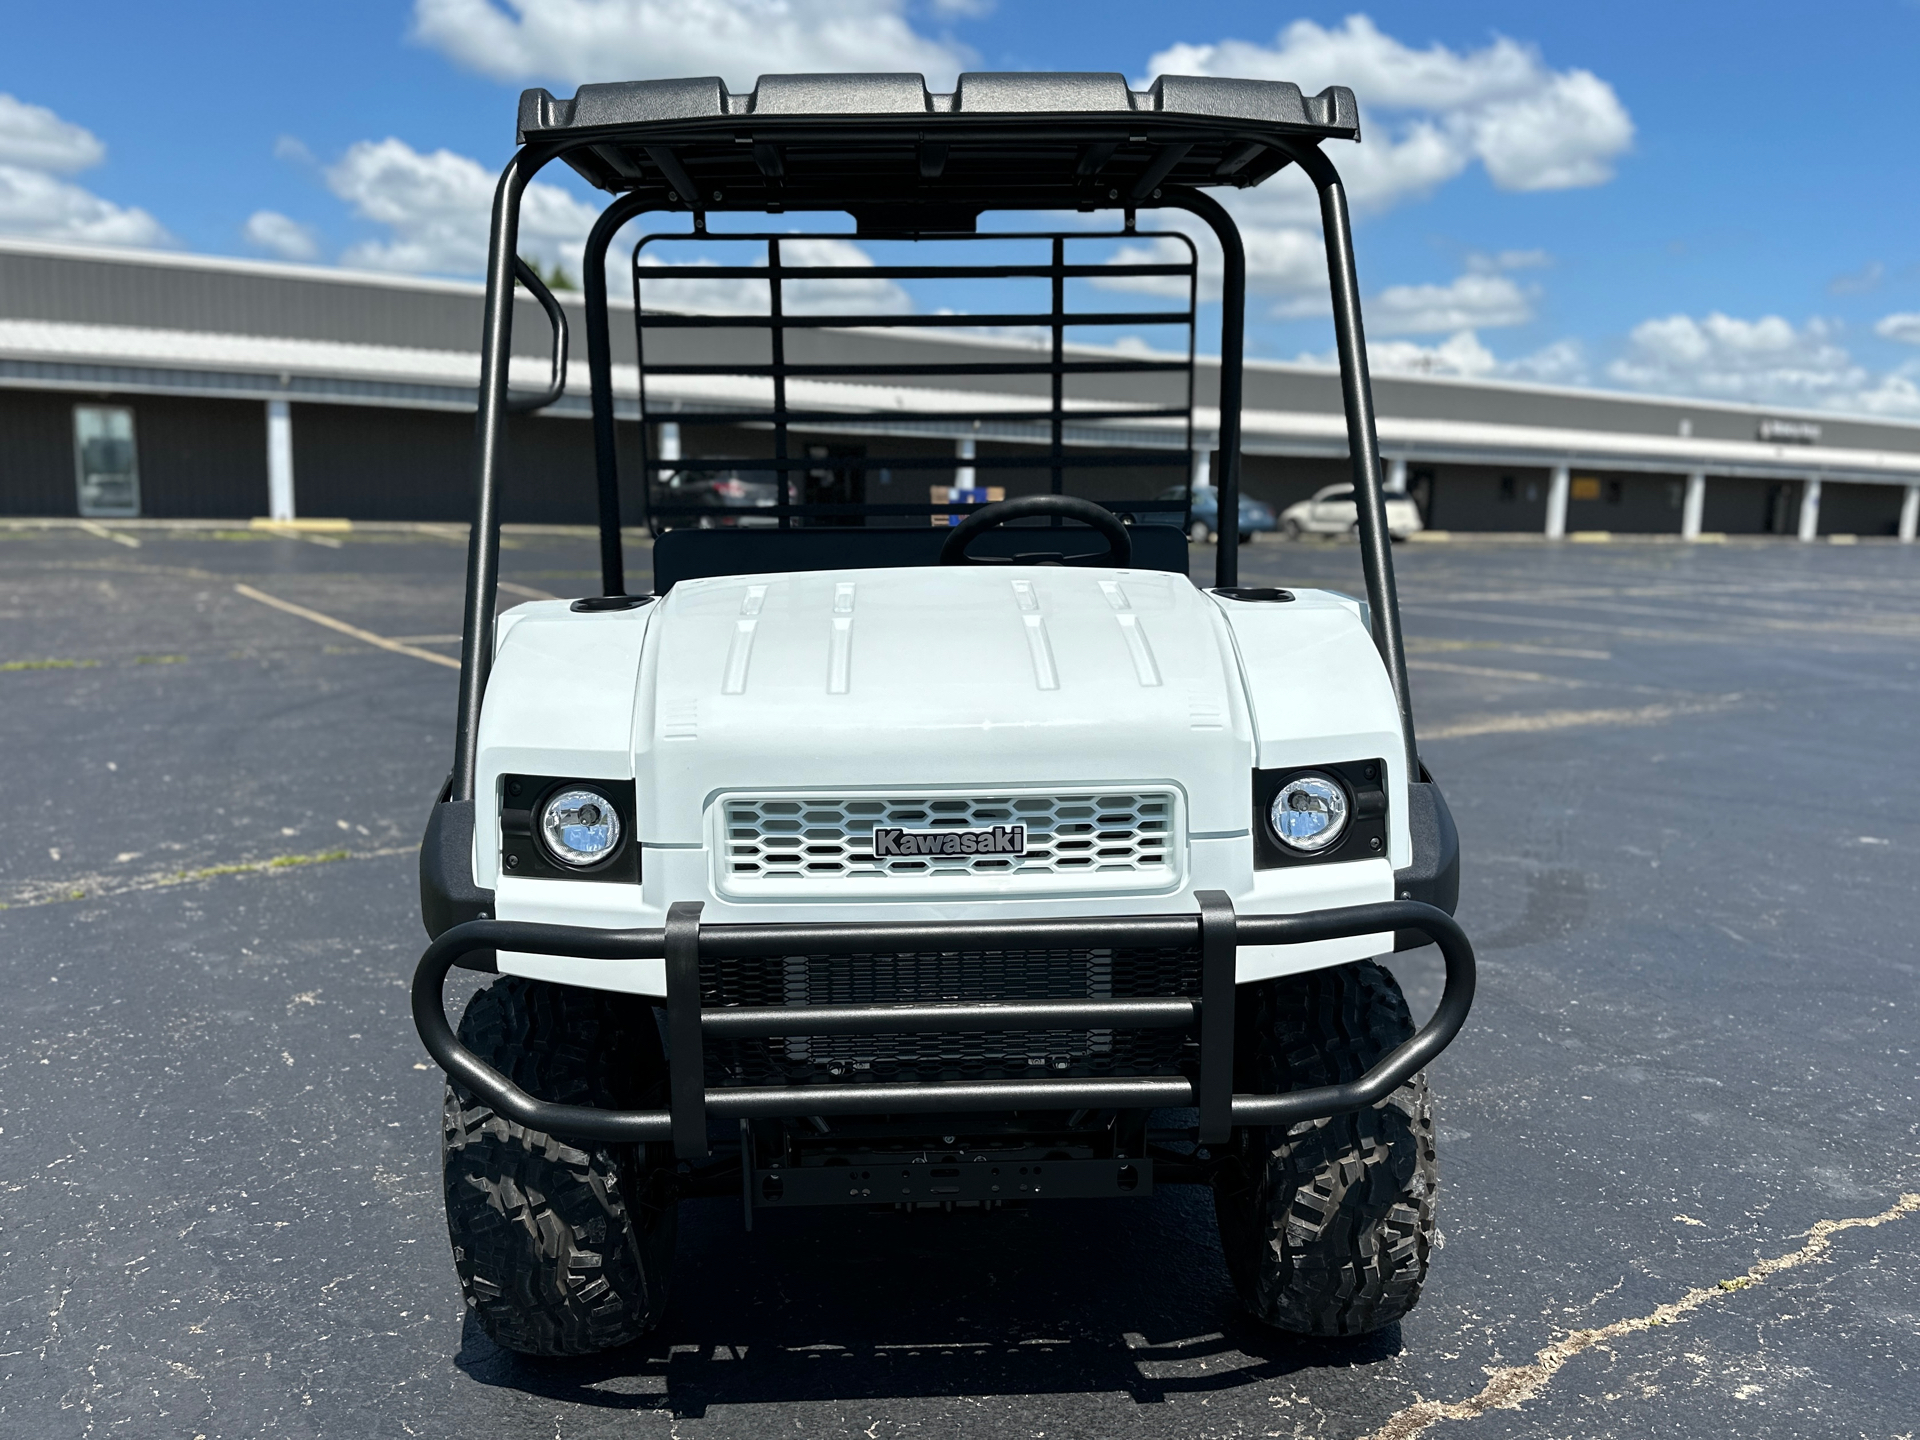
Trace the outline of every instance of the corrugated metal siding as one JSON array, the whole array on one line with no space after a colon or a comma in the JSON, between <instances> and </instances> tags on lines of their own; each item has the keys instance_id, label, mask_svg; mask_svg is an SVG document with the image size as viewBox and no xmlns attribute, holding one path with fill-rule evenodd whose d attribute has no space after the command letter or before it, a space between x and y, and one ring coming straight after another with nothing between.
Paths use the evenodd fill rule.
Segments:
<instances>
[{"instance_id":1,"label":"corrugated metal siding","mask_svg":"<svg viewBox=\"0 0 1920 1440\"><path fill-rule=\"evenodd\" d=\"M345 405L297 404L292 410L297 504L301 514L362 519L466 522L471 516L472 418L457 414ZM576 422L535 416L513 416L509 421L501 495L504 520L514 523L593 524L596 519L591 428ZM623 477L623 513L631 524L638 518L639 425L628 422L618 426Z\"/></svg>"},{"instance_id":2,"label":"corrugated metal siding","mask_svg":"<svg viewBox=\"0 0 1920 1440\"><path fill-rule=\"evenodd\" d=\"M258 402L143 395L127 401L134 412L143 516L159 518L248 517L267 513L265 407Z\"/></svg>"},{"instance_id":3,"label":"corrugated metal siding","mask_svg":"<svg viewBox=\"0 0 1920 1440\"><path fill-rule=\"evenodd\" d=\"M0 512L15 515L68 516L77 515L72 407L78 397L0 389Z\"/></svg>"},{"instance_id":4,"label":"corrugated metal siding","mask_svg":"<svg viewBox=\"0 0 1920 1440\"><path fill-rule=\"evenodd\" d=\"M217 269L144 262L136 255L117 258L0 248L0 312L11 318L310 339L476 352L480 341L485 296L479 286L416 286L310 275L290 267L286 273L266 273L254 268ZM515 351L532 355L548 353L550 343L547 319L536 303L523 295L515 310ZM578 297L562 297L584 358L584 304ZM630 326L615 325L616 357L631 363L633 346ZM623 334L626 354L618 354Z\"/></svg>"}]
</instances>

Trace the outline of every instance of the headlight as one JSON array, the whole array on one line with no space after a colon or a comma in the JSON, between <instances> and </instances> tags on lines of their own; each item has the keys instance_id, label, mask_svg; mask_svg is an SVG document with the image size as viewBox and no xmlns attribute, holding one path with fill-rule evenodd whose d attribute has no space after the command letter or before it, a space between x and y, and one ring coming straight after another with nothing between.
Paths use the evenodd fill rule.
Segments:
<instances>
[{"instance_id":1,"label":"headlight","mask_svg":"<svg viewBox=\"0 0 1920 1440\"><path fill-rule=\"evenodd\" d=\"M594 789L568 788L554 795L542 806L537 829L550 856L568 867L585 868L607 858L617 849L621 838L621 826L614 801Z\"/></svg>"},{"instance_id":2,"label":"headlight","mask_svg":"<svg viewBox=\"0 0 1920 1440\"><path fill-rule=\"evenodd\" d=\"M1309 853L1321 851L1334 844L1345 831L1350 814L1345 789L1333 779L1315 774L1305 774L1292 779L1274 797L1268 814L1276 837L1293 850Z\"/></svg>"}]
</instances>

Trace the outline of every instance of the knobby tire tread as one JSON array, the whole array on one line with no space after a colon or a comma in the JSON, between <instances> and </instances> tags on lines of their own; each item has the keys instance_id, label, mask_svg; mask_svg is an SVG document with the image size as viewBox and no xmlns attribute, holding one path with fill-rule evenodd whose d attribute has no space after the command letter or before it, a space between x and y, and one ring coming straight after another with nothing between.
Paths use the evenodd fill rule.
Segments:
<instances>
[{"instance_id":1,"label":"knobby tire tread","mask_svg":"<svg viewBox=\"0 0 1920 1440\"><path fill-rule=\"evenodd\" d=\"M1288 1332L1327 1337L1359 1336L1385 1328L1409 1312L1419 1298L1435 1236L1437 1169L1430 1091L1423 1071L1371 1108L1286 1128L1250 1127L1239 1131L1216 1185L1216 1210L1228 1266L1244 1304L1258 1319ZM1241 988L1236 1039L1236 1090L1278 1093L1352 1081L1415 1032L1406 1002L1392 974L1370 960Z\"/></svg>"},{"instance_id":2,"label":"knobby tire tread","mask_svg":"<svg viewBox=\"0 0 1920 1440\"><path fill-rule=\"evenodd\" d=\"M444 1105L443 1170L449 1232L465 1302L485 1332L503 1348L534 1356L583 1355L629 1343L653 1327L663 1310L676 1219L669 1174L645 1163L644 1147L625 1145L580 1146L502 1117L457 1084L447 1084ZM650 1005L640 999L504 976L470 1000L459 1027L460 1040L518 1085L541 1100L587 1105L640 1108L664 1089L665 1062Z\"/></svg>"}]
</instances>

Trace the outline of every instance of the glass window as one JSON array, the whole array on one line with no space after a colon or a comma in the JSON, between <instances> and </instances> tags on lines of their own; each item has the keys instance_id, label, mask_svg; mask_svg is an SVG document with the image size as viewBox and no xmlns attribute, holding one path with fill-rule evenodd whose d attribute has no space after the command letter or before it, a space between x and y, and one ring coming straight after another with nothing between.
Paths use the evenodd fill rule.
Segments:
<instances>
[{"instance_id":1,"label":"glass window","mask_svg":"<svg viewBox=\"0 0 1920 1440\"><path fill-rule=\"evenodd\" d=\"M74 412L77 498L79 515L92 518L134 517L141 513L132 410L123 407L77 406Z\"/></svg>"}]
</instances>

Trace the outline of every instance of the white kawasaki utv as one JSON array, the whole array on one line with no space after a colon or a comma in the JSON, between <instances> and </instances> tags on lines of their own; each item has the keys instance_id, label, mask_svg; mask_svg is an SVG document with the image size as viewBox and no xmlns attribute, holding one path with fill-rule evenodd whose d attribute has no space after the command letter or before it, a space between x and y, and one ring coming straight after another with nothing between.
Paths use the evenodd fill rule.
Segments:
<instances>
[{"instance_id":1,"label":"white kawasaki utv","mask_svg":"<svg viewBox=\"0 0 1920 1440\"><path fill-rule=\"evenodd\" d=\"M530 90L493 210L456 756L420 858L429 946L413 980L417 1029L446 1074L445 1197L456 1266L473 1316L501 1346L543 1356L621 1345L661 1319L681 1198L735 1196L748 1226L761 1211L836 1204L902 1210L1145 1198L1169 1183L1212 1186L1227 1265L1254 1316L1303 1335L1362 1335L1398 1320L1418 1299L1433 1235L1436 1171L1426 1067L1460 1030L1474 990L1473 953L1455 922L1456 831L1414 746L1345 196L1321 142L1359 137L1349 90L1169 76L1135 92L1117 74L968 74L943 95L912 75L773 76L736 95L716 79L584 86L570 101ZM1237 507L1245 265L1239 233L1207 187L1256 185L1291 163L1322 199L1367 597L1237 586L1237 546L1218 546L1211 588L1188 580L1187 503L1164 498L1193 446L1196 232L1210 232L1223 257L1217 407L1219 504ZM583 256L605 593L494 612L506 414L551 403L565 387L563 313L515 249L527 182L556 158L614 196ZM616 230L660 211L674 218L633 252L642 463L629 494L654 534L652 594L627 593L605 256ZM516 277L553 320L553 383L545 395L508 398ZM1380 955L1433 941L1446 959L1445 996L1419 1032ZM719 212L850 214L872 264L849 264L844 238L706 228ZM761 287L754 313L692 314L646 305L643 287L692 280ZM873 295L975 282L992 294L968 313L880 313ZM1122 228L978 232L981 212L1119 212ZM714 477L777 489L755 528L726 523ZM451 1027L441 993L453 965L498 974ZM898 335L944 323L1048 336L1042 345ZM1078 343L1153 325L1184 333L1185 349ZM1137 213L1172 209L1187 225L1147 236ZM962 462L1013 498L949 484Z\"/></svg>"}]
</instances>

